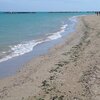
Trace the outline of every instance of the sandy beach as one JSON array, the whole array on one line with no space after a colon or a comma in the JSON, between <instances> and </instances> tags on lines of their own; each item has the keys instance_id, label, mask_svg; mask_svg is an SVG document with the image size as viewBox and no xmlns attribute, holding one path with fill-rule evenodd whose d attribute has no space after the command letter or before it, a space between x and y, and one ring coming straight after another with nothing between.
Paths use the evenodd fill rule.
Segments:
<instances>
[{"instance_id":1,"label":"sandy beach","mask_svg":"<svg viewBox=\"0 0 100 100\"><path fill-rule=\"evenodd\" d=\"M100 16L93 15L90 15L86 16L82 16L78 18L78 23L75 32L70 34L65 40L64 43L62 43L56 46L49 51L48 54L32 59L31 61L24 65L22 69L15 75L7 78L0 79L0 100L100 100L100 20Z\"/></svg>"}]
</instances>

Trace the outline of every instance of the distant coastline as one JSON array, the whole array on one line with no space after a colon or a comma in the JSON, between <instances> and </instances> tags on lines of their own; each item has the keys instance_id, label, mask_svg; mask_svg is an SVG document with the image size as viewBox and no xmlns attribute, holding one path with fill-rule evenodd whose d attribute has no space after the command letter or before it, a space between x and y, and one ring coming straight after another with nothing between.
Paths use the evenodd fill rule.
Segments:
<instances>
[{"instance_id":1,"label":"distant coastline","mask_svg":"<svg viewBox=\"0 0 100 100\"><path fill-rule=\"evenodd\" d=\"M97 11L66 11L54 12L50 11L52 12L41 12L43 11L35 12L21 12L9 11L0 11L0 14L25 14L30 13L28 14L41 13L95 13Z\"/></svg>"}]
</instances>

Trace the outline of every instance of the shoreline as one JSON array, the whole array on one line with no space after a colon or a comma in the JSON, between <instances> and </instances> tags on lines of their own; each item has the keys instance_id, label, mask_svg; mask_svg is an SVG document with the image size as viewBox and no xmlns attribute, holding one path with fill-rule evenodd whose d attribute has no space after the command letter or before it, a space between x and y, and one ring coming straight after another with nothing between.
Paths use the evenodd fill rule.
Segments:
<instances>
[{"instance_id":1,"label":"shoreline","mask_svg":"<svg viewBox=\"0 0 100 100\"><path fill-rule=\"evenodd\" d=\"M70 18L71 20L71 15L69 18L66 17L66 23L61 24L58 28L58 29L54 31L49 33L50 32L46 32L47 34L40 37L28 39L21 41L17 43L12 44L14 43L12 43L8 45L9 49L6 50L1 52L2 53L3 53L1 57L0 56L1 60L0 58L0 63L2 63L3 62L19 56L21 56L30 52L32 52L33 48L38 45L42 43L51 41L57 39L61 38L63 33L64 33L67 28L70 28L70 24L68 23L67 22ZM70 20L70 23L71 23L74 21ZM9 50L9 54L8 52Z\"/></svg>"},{"instance_id":2,"label":"shoreline","mask_svg":"<svg viewBox=\"0 0 100 100\"><path fill-rule=\"evenodd\" d=\"M15 54L11 56L12 58L10 58L10 55L9 55L3 59L1 59L0 64L0 78L3 78L11 76L17 73L15 72L22 68L23 65L28 62L32 59L37 57L48 53L50 51L48 50L52 48L56 45L57 45L63 41L63 38L68 36L72 32L75 30L75 25L77 22L76 23L77 18L73 18L75 17L79 17L77 16L73 16L73 17L69 17L70 22L69 26L67 23L61 26L60 30L54 33L47 37L43 40L38 41L36 45L33 49L31 47L32 51L31 52L29 48L28 52L29 50L30 52L23 54L22 52L21 56L20 53L17 53L20 55L18 56L15 55L17 55L15 52ZM19 44L18 49L19 47L18 52L20 51L20 48L21 44L20 46ZM26 47L25 51L27 49ZM42 47L43 49L43 50L41 49ZM15 56L17 56L16 57L13 57L14 56ZM49 39L50 37L50 41ZM16 46L15 48L17 48ZM5 61L6 60L8 61ZM4 62L1 62L2 61ZM4 74L5 73L7 74Z\"/></svg>"},{"instance_id":3,"label":"shoreline","mask_svg":"<svg viewBox=\"0 0 100 100\"><path fill-rule=\"evenodd\" d=\"M100 24L98 21L100 18L95 15L89 15L87 16L83 16L79 17L79 22L78 24L75 32L70 34L65 41L65 42L58 45L51 49L49 53L45 55L33 59L24 66L22 70L20 70L16 76L9 77L4 79L0 80L0 99L3 100L55 100L53 99L62 100L67 100L65 99L74 100L99 100L100 96L99 95L99 89L100 87L98 86L99 80L100 71L99 67L99 63L100 57L99 59L100 50L99 46L100 40L99 41L100 27L99 29Z\"/></svg>"}]
</instances>

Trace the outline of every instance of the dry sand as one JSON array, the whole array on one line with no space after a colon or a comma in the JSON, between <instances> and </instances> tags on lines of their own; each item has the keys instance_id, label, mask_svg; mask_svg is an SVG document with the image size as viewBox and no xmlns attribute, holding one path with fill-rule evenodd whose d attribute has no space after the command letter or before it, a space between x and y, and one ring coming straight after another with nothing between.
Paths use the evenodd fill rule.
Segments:
<instances>
[{"instance_id":1,"label":"dry sand","mask_svg":"<svg viewBox=\"0 0 100 100\"><path fill-rule=\"evenodd\" d=\"M59 45L54 48L46 55L33 59L22 68L24 69L21 70L14 76L3 79L0 80L0 100L100 100L100 17L95 15L90 15L92 16L83 16L79 18L79 23L78 23L76 32L71 34L65 41L64 43Z\"/></svg>"}]
</instances>

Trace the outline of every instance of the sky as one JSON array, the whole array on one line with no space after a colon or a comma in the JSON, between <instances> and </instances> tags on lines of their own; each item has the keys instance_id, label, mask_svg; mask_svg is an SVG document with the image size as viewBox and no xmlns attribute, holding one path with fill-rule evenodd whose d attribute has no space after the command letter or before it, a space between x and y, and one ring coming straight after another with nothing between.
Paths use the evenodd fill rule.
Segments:
<instances>
[{"instance_id":1,"label":"sky","mask_svg":"<svg viewBox=\"0 0 100 100\"><path fill-rule=\"evenodd\" d=\"M25 12L30 11L28 12L34 11L32 12L37 11L96 11L100 10L100 0L0 0L0 11L18 11L16 12L23 11L27 11Z\"/></svg>"}]
</instances>

